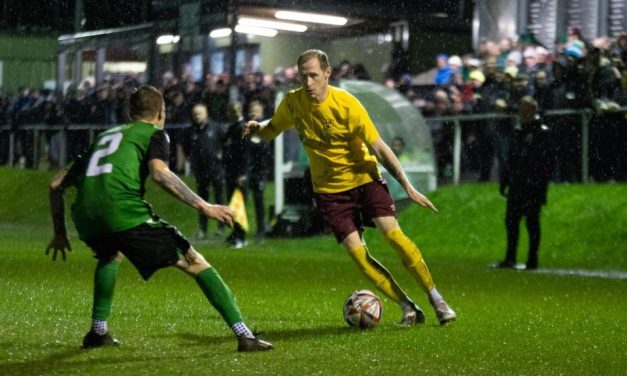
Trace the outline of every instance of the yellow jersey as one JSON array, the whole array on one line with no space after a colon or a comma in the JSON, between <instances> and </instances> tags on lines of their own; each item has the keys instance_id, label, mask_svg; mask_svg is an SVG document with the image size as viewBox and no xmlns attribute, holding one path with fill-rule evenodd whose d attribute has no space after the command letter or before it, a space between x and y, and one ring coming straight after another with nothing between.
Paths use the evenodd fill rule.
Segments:
<instances>
[{"instance_id":1,"label":"yellow jersey","mask_svg":"<svg viewBox=\"0 0 627 376\"><path fill-rule=\"evenodd\" d=\"M312 181L314 192L321 193L334 193L348 190L370 182L380 177L376 159L368 150L365 144L369 144L379 139L379 134L364 107L355 97L346 91L329 85L327 98L321 104L311 100L303 88L290 91L282 101L269 124L256 134L269 140L291 127L295 128L309 158Z\"/></svg>"}]
</instances>

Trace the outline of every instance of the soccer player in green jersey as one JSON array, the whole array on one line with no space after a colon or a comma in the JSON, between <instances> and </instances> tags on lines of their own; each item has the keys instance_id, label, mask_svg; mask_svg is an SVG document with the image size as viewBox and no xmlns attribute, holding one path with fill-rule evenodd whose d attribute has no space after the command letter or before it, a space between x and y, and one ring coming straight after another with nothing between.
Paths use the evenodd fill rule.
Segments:
<instances>
[{"instance_id":1,"label":"soccer player in green jersey","mask_svg":"<svg viewBox=\"0 0 627 376\"><path fill-rule=\"evenodd\" d=\"M80 237L93 251L98 261L95 272L91 329L83 339L83 347L88 348L119 344L108 331L107 325L118 269L124 257L128 258L146 281L160 268L175 266L194 278L209 301L232 329L238 340L238 351L271 350L273 345L256 337L246 325L232 293L215 269L190 244L177 229L155 215L150 205L144 200L145 184L147 176L176 198L196 209L199 213L231 227L234 214L228 207L210 204L196 195L168 168L169 152L169 140L164 130L165 118L165 107L162 94L153 86L141 86L129 98L129 112L132 122L111 129L99 135L87 154L73 162L68 169L57 173L50 185L50 199L54 230L54 234L45 254L53 250L53 261L59 251L65 257L65 250L71 250L65 226L64 189L74 185L77 190L76 200L72 206L72 217Z\"/></svg>"}]
</instances>

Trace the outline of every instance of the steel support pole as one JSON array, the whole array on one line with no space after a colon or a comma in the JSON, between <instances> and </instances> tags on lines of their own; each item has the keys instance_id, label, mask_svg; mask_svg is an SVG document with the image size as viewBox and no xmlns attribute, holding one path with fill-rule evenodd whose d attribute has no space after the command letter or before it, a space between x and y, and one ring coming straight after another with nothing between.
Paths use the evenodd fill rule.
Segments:
<instances>
[{"instance_id":1,"label":"steel support pole","mask_svg":"<svg viewBox=\"0 0 627 376\"><path fill-rule=\"evenodd\" d=\"M586 112L581 112L581 151L582 173L582 182L586 183L589 182L589 119L589 114Z\"/></svg>"},{"instance_id":2,"label":"steel support pole","mask_svg":"<svg viewBox=\"0 0 627 376\"><path fill-rule=\"evenodd\" d=\"M454 185L458 185L460 180L461 166L461 122L457 118L453 120L454 122L454 134L453 157L453 181Z\"/></svg>"},{"instance_id":3,"label":"steel support pole","mask_svg":"<svg viewBox=\"0 0 627 376\"><path fill-rule=\"evenodd\" d=\"M11 130L9 134L9 147L8 164L10 167L14 167L15 163L15 148L16 136L16 132L15 130Z\"/></svg>"}]
</instances>

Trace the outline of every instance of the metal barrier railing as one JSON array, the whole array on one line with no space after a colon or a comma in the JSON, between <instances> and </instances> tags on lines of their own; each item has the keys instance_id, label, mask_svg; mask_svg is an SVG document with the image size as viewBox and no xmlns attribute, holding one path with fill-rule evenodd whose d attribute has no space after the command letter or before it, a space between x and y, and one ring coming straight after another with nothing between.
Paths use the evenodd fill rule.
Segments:
<instances>
[{"instance_id":1,"label":"metal barrier railing","mask_svg":"<svg viewBox=\"0 0 627 376\"><path fill-rule=\"evenodd\" d=\"M29 124L19 126L18 131L32 131L32 160L37 163L39 156L39 139L41 132L60 132L59 165L64 166L67 161L67 132L87 130L89 134L89 142L93 142L96 132L112 127L107 125L83 124L61 125ZM435 122L452 123L454 127L453 144L453 184L459 184L461 172L462 132L461 123L471 121L507 119L517 121L517 116L498 113L487 113L483 114L476 114L452 116L430 117L425 118L426 123ZM544 117L567 116L578 115L581 119L581 177L583 182L589 182L589 139L590 121L594 113L589 109L562 109L545 111ZM10 125L0 126L0 132L9 132L9 147L7 166L15 166L16 132ZM181 129L190 125L189 124L167 124L165 129ZM627 107L620 107L616 112L627 113Z\"/></svg>"},{"instance_id":2,"label":"metal barrier railing","mask_svg":"<svg viewBox=\"0 0 627 376\"><path fill-rule=\"evenodd\" d=\"M471 121L509 119L517 122L517 115L510 115L498 113L487 113L483 114L460 115L452 116L430 117L425 118L426 123L433 122L453 123L454 128L453 141L453 185L459 184L461 172L462 131L461 123ZM582 109L578 110L570 109L560 109L558 110L549 110L544 113L544 117L554 117L578 115L581 119L581 177L583 182L589 182L589 140L590 120L594 114L591 109ZM614 112L627 112L627 107L621 107Z\"/></svg>"},{"instance_id":3,"label":"metal barrier railing","mask_svg":"<svg viewBox=\"0 0 627 376\"><path fill-rule=\"evenodd\" d=\"M62 168L67 162L67 133L74 131L88 131L89 143L91 144L95 138L96 132L112 128L114 125L81 124L59 125L33 124L20 125L16 130L9 125L0 126L0 132L9 132L9 136L7 165L11 167L15 166L16 142L16 133L20 131L28 131L32 132L32 146L31 155L36 169L39 158L39 141L41 133L58 133L60 135L59 156L59 164ZM180 129L188 127L189 124L182 123L180 124L167 124L165 129Z\"/></svg>"}]
</instances>

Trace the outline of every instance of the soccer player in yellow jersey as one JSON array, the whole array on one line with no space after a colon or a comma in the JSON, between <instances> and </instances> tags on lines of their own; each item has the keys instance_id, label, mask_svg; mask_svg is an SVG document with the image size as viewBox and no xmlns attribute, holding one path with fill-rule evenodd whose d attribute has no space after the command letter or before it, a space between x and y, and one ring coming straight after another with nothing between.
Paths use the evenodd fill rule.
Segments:
<instances>
[{"instance_id":1,"label":"soccer player in yellow jersey","mask_svg":"<svg viewBox=\"0 0 627 376\"><path fill-rule=\"evenodd\" d=\"M436 207L410 184L395 154L380 137L366 110L357 99L347 92L327 84L331 70L326 52L318 50L308 50L297 59L302 88L288 92L271 119L263 122L249 121L243 132L243 136L254 133L263 138L271 139L292 126L296 129L309 158L312 181L316 203L336 237L363 271L385 295L400 305L403 311L401 325L423 324L425 319L422 310L407 295L384 267L370 255L362 238L364 226L377 227L383 236L398 253L407 268L427 294L441 325L456 319L456 315L436 289L421 253L414 243L403 233L397 220L394 203L377 167L378 160L401 185L413 202L437 212Z\"/></svg>"}]
</instances>

